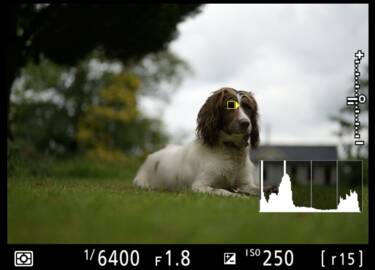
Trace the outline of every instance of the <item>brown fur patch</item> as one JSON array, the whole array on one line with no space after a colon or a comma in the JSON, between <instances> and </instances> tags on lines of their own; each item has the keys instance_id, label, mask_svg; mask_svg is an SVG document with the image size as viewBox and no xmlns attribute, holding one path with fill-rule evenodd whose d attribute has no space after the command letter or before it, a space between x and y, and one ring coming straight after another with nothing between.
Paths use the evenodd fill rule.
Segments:
<instances>
[{"instance_id":1,"label":"brown fur patch","mask_svg":"<svg viewBox=\"0 0 375 270\"><path fill-rule=\"evenodd\" d=\"M220 122L221 114L221 106L223 102L224 95L225 89L219 89L212 94L206 101L204 105L201 108L198 114L197 123L197 130L196 128L198 138L202 140L203 143L212 146L217 142L219 134L221 127L221 120Z\"/></svg>"},{"instance_id":2,"label":"brown fur patch","mask_svg":"<svg viewBox=\"0 0 375 270\"><path fill-rule=\"evenodd\" d=\"M252 92L240 91L240 93L246 98L242 99L242 103L244 104L245 110L250 119L252 127L250 137L250 141L252 149L256 148L259 144L260 139L259 136L259 123L258 106L256 101Z\"/></svg>"}]
</instances>

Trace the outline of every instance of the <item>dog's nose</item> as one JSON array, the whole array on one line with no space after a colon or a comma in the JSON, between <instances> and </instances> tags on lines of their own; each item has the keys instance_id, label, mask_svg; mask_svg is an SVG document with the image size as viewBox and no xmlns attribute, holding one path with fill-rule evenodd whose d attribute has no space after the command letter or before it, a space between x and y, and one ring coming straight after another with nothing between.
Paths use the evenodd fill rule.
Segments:
<instances>
[{"instance_id":1,"label":"dog's nose","mask_svg":"<svg viewBox=\"0 0 375 270\"><path fill-rule=\"evenodd\" d=\"M240 119L239 122L240 129L243 131L247 130L250 124L250 121L246 119Z\"/></svg>"}]
</instances>

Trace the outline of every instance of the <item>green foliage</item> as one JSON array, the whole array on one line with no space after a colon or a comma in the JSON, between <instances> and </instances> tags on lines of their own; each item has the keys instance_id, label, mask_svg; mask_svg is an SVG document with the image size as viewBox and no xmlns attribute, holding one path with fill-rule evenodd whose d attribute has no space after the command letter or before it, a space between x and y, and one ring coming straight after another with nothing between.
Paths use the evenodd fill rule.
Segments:
<instances>
[{"instance_id":1,"label":"green foliage","mask_svg":"<svg viewBox=\"0 0 375 270\"><path fill-rule=\"evenodd\" d=\"M87 152L91 155L107 159L120 159L125 160L125 155L143 155L158 148L165 143L167 138L162 129L161 120L144 117L139 110L137 100L140 84L139 75L125 72L119 63L100 60L94 56L72 68L65 68L58 66L46 59L42 61L37 65L29 63L15 85L12 98L11 120L15 138L29 144L35 150L39 152L64 155L80 152ZM176 74L155 71L153 75L158 74L160 81ZM147 82L148 78L145 69L137 69L138 74L143 74L143 81ZM105 65L104 71L93 68L93 65ZM152 62L157 68L158 62ZM117 65L117 71L112 68ZM159 87L155 83L155 88Z\"/></svg>"},{"instance_id":2,"label":"green foliage","mask_svg":"<svg viewBox=\"0 0 375 270\"><path fill-rule=\"evenodd\" d=\"M132 157L127 159L125 163L120 160L114 160L108 161L95 158L91 158L87 156L73 156L61 158L38 152L34 149L26 144L19 141L17 142L8 141L7 158L7 175L9 179L17 178L38 179L47 179L51 178L66 179L70 178L79 179L95 179L118 178L128 178L135 174L142 161L142 158Z\"/></svg>"},{"instance_id":3,"label":"green foliage","mask_svg":"<svg viewBox=\"0 0 375 270\"><path fill-rule=\"evenodd\" d=\"M16 142L8 140L7 149L7 177L49 177L49 170L54 161L54 156L49 156L36 152L34 147L33 147L27 142L20 140Z\"/></svg>"},{"instance_id":4,"label":"green foliage","mask_svg":"<svg viewBox=\"0 0 375 270\"><path fill-rule=\"evenodd\" d=\"M137 107L136 100L136 94L139 87L139 80L133 75L125 73L121 73L114 76L108 85L103 88L99 94L100 98L97 104L93 104L87 108L79 124L77 135L78 142L82 144L86 149L90 150L89 154L105 160L126 160L126 154L144 153L154 150L166 141L166 136L161 133L160 125L153 125L151 121L157 121L142 117Z\"/></svg>"}]
</instances>

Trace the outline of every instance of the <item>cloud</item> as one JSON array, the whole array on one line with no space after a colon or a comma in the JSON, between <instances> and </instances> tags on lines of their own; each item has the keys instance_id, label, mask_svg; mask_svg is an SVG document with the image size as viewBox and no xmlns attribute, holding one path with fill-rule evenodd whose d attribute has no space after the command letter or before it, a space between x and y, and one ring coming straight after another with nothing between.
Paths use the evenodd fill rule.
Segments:
<instances>
[{"instance_id":1,"label":"cloud","mask_svg":"<svg viewBox=\"0 0 375 270\"><path fill-rule=\"evenodd\" d=\"M182 130L193 135L198 111L210 93L223 86L231 86L238 89L250 90L254 92L258 101L261 115L262 129L267 125L271 127L271 143L305 143L331 143L337 141L333 134L335 127L328 119L328 115L337 112L339 108L345 104L346 98L353 83L353 58L355 50L362 49L368 53L368 5L363 4L301 5L253 5L248 4L224 5L206 5L201 14L179 26L180 36L169 47L188 62L193 68L195 76L187 78L165 109L163 116L168 131L172 134ZM368 62L366 56L362 62L362 69Z\"/></svg>"}]
</instances>

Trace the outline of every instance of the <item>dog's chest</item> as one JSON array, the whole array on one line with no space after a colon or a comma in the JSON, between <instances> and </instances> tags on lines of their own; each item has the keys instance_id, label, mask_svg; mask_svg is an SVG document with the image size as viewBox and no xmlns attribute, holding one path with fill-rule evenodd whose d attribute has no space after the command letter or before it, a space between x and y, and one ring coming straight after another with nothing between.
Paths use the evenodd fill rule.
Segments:
<instances>
[{"instance_id":1,"label":"dog's chest","mask_svg":"<svg viewBox=\"0 0 375 270\"><path fill-rule=\"evenodd\" d=\"M245 158L239 158L228 156L225 157L220 159L217 165L215 181L214 180L214 185L220 187L227 188L235 186L235 184L239 177L243 174L243 170L246 163L244 159Z\"/></svg>"}]
</instances>

